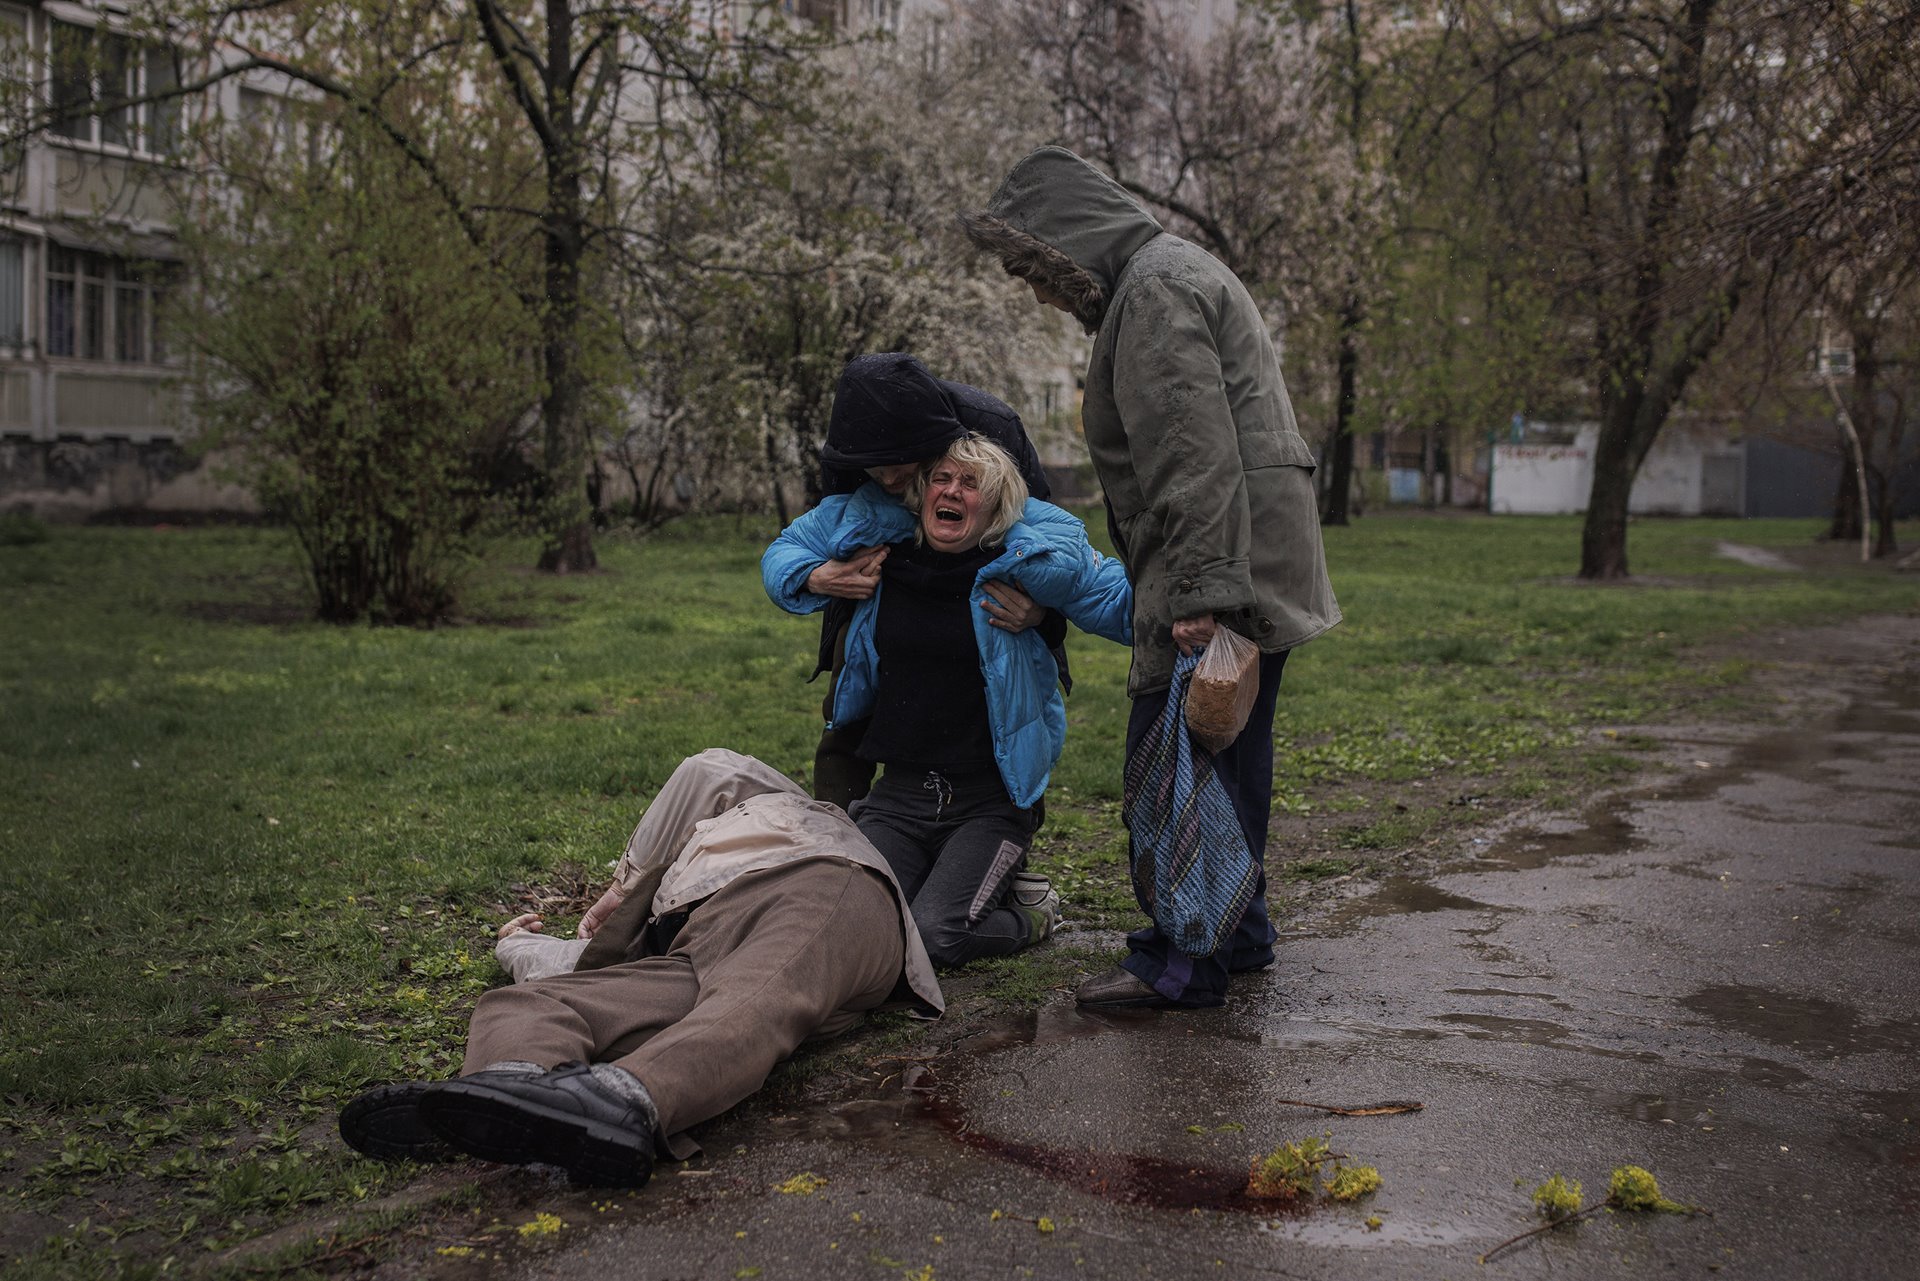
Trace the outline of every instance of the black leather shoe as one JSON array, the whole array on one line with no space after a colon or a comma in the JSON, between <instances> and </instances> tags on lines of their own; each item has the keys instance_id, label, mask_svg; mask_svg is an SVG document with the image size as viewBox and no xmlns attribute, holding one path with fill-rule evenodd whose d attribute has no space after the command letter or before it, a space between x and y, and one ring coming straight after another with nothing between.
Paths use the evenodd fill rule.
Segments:
<instances>
[{"instance_id":1,"label":"black leather shoe","mask_svg":"<svg viewBox=\"0 0 1920 1281\"><path fill-rule=\"evenodd\" d=\"M641 1187L649 1180L653 1166L657 1115L649 1102L616 1092L598 1081L585 1063L571 1063L537 1076L503 1077L492 1072L435 1084L422 1093L418 1107L427 1127L456 1148L478 1158L508 1164L548 1163L563 1168L574 1182L594 1186Z\"/></svg>"},{"instance_id":2,"label":"black leather shoe","mask_svg":"<svg viewBox=\"0 0 1920 1281\"><path fill-rule=\"evenodd\" d=\"M433 1082L405 1082L377 1087L350 1101L340 1112L338 1123L342 1139L351 1147L369 1157L386 1161L441 1162L455 1160L462 1156L425 1125L417 1108L421 1097Z\"/></svg>"},{"instance_id":3,"label":"black leather shoe","mask_svg":"<svg viewBox=\"0 0 1920 1281\"><path fill-rule=\"evenodd\" d=\"M1176 1008L1178 1003L1167 998L1125 968L1116 966L1108 971L1084 981L1076 991L1076 1000L1079 1005L1103 1008Z\"/></svg>"}]
</instances>

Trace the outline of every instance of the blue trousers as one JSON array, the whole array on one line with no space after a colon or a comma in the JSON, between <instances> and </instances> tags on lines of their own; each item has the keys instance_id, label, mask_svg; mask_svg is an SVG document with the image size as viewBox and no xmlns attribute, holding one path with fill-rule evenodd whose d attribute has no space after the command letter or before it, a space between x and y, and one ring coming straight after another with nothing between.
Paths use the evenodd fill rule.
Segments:
<instances>
[{"instance_id":1,"label":"blue trousers","mask_svg":"<svg viewBox=\"0 0 1920 1281\"><path fill-rule=\"evenodd\" d=\"M1168 999L1192 1007L1215 1007L1224 1004L1230 974L1267 967L1274 961L1273 943L1278 936L1269 919L1264 858L1272 799L1273 750L1272 725L1275 702L1288 652L1261 655L1259 691L1246 726L1237 739L1212 759L1215 771L1231 800L1250 851L1261 867L1254 897L1227 943L1210 955L1192 956L1182 951L1153 923L1128 935L1129 953L1121 965ZM1127 728L1126 753L1129 761L1164 710L1170 689L1134 699Z\"/></svg>"}]
</instances>

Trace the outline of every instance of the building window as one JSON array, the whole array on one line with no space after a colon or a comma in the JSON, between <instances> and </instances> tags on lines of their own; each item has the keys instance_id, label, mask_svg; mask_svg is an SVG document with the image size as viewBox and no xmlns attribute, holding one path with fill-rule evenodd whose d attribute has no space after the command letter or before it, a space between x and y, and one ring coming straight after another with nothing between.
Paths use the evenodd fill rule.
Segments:
<instances>
[{"instance_id":1,"label":"building window","mask_svg":"<svg viewBox=\"0 0 1920 1281\"><path fill-rule=\"evenodd\" d=\"M179 149L182 134L183 100L176 96L147 104L146 110L148 117L147 149L154 154L171 155ZM176 90L180 84L180 70L177 50L164 46L149 46L146 51L146 82L143 90L150 95Z\"/></svg>"},{"instance_id":2,"label":"building window","mask_svg":"<svg viewBox=\"0 0 1920 1281\"><path fill-rule=\"evenodd\" d=\"M25 263L24 244L17 238L0 236L0 346L19 348L24 342Z\"/></svg>"},{"instance_id":3,"label":"building window","mask_svg":"<svg viewBox=\"0 0 1920 1281\"><path fill-rule=\"evenodd\" d=\"M122 362L145 363L149 357L149 293L146 283L135 277L117 281L115 285L114 328L115 339L114 358Z\"/></svg>"},{"instance_id":4,"label":"building window","mask_svg":"<svg viewBox=\"0 0 1920 1281\"><path fill-rule=\"evenodd\" d=\"M169 48L143 45L128 36L54 20L51 25L48 95L54 118L52 133L72 140L158 154L171 154L180 141L181 102L177 99L135 105L133 99L179 86L176 53Z\"/></svg>"},{"instance_id":5,"label":"building window","mask_svg":"<svg viewBox=\"0 0 1920 1281\"><path fill-rule=\"evenodd\" d=\"M165 357L154 326L164 296L165 274L143 264L50 244L47 258L46 352L49 356L129 363L159 363ZM4 262L0 259L0 279L4 279Z\"/></svg>"},{"instance_id":6,"label":"building window","mask_svg":"<svg viewBox=\"0 0 1920 1281\"><path fill-rule=\"evenodd\" d=\"M93 126L91 113L93 101L92 63L93 30L55 21L52 25L50 95L55 118L52 131L60 136L91 141Z\"/></svg>"}]
</instances>

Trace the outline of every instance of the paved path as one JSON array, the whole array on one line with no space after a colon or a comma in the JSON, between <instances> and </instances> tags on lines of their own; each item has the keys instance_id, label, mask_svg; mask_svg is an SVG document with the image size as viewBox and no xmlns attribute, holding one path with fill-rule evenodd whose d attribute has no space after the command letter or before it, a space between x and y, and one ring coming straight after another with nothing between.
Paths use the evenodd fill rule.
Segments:
<instances>
[{"instance_id":1,"label":"paved path","mask_svg":"<svg viewBox=\"0 0 1920 1281\"><path fill-rule=\"evenodd\" d=\"M526 1203L569 1220L559 1242L467 1265L475 1275L578 1278L1041 1277L1632 1277L1859 1278L1920 1276L1920 711L1920 618L1830 633L1835 661L1806 667L1822 706L1789 732L1659 730L1680 771L1568 815L1480 837L1458 861L1426 879L1385 882L1286 943L1281 963L1218 1012L1087 1017L1062 1000L991 1029L886 1085L800 1116L725 1122L710 1133L706 1168L664 1172L638 1197L595 1198L527 1180ZM1366 1202L1280 1213L1240 1196L1248 1161L1282 1141L1323 1134L1386 1180ZM1611 1167L1645 1165L1670 1196L1712 1208L1712 1218L1602 1214L1478 1263L1481 1253L1535 1224L1528 1190L1558 1172L1602 1198ZM1417 1099L1418 1114L1345 1119L1279 1103L1284 1098L1344 1106ZM812 1194L781 1194L775 1185L808 1170L830 1181Z\"/></svg>"}]
</instances>

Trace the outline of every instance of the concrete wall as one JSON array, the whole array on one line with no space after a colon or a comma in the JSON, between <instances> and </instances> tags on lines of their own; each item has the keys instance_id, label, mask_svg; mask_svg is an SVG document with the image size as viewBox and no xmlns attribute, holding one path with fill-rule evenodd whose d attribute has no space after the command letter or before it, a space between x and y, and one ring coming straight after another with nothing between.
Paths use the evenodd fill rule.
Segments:
<instances>
[{"instance_id":1,"label":"concrete wall","mask_svg":"<svg viewBox=\"0 0 1920 1281\"><path fill-rule=\"evenodd\" d=\"M1592 471L1592 445L1580 443L1564 445L1496 444L1490 476L1489 511L1495 514L1563 514L1584 511L1590 491Z\"/></svg>"},{"instance_id":2,"label":"concrete wall","mask_svg":"<svg viewBox=\"0 0 1920 1281\"><path fill-rule=\"evenodd\" d=\"M170 440L133 441L121 438L34 440L11 435L0 439L0 510L27 510L46 520L79 521L102 514L137 511L161 521L168 516L212 513L257 514L259 505L247 491L217 479L216 466L194 460Z\"/></svg>"},{"instance_id":3,"label":"concrete wall","mask_svg":"<svg viewBox=\"0 0 1920 1281\"><path fill-rule=\"evenodd\" d=\"M1728 443L1709 432L1692 433L1671 428L1654 444L1636 477L1628 508L1635 514L1740 516L1744 511L1745 442ZM1489 510L1496 514L1563 514L1584 512L1591 489L1597 426L1582 427L1571 444L1501 444L1494 447Z\"/></svg>"}]
</instances>

